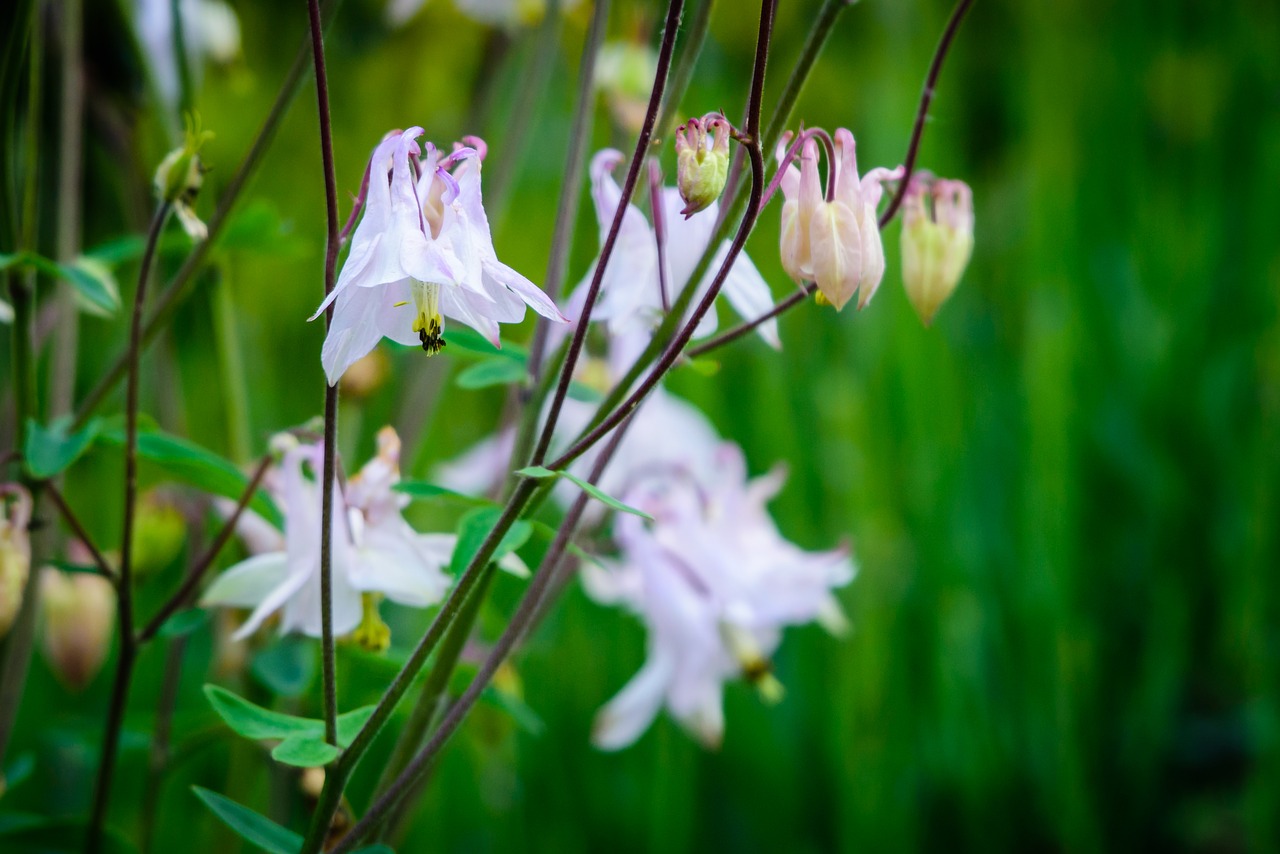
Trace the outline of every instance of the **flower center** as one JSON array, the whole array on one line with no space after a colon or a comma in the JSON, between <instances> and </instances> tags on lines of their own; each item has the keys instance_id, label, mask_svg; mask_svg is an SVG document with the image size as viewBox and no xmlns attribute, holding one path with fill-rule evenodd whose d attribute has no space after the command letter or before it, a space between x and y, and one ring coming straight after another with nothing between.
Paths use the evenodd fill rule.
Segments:
<instances>
[{"instance_id":1,"label":"flower center","mask_svg":"<svg viewBox=\"0 0 1280 854\"><path fill-rule=\"evenodd\" d=\"M412 328L419 336L422 347L428 355L434 355L442 351L447 344L443 338L444 320L439 308L440 285L436 283L413 282L412 291L417 314Z\"/></svg>"}]
</instances>

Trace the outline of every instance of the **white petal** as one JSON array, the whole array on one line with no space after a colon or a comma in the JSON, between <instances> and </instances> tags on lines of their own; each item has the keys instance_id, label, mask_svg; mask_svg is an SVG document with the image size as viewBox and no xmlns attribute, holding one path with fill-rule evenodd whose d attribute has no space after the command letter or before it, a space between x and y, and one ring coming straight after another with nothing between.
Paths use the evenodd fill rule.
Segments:
<instances>
[{"instance_id":1,"label":"white petal","mask_svg":"<svg viewBox=\"0 0 1280 854\"><path fill-rule=\"evenodd\" d=\"M591 742L598 749L612 751L624 748L635 742L650 725L661 707L671 675L670 662L665 656L651 657L634 678L597 714L593 727Z\"/></svg>"},{"instance_id":2,"label":"white petal","mask_svg":"<svg viewBox=\"0 0 1280 854\"><path fill-rule=\"evenodd\" d=\"M288 573L287 555L282 551L251 557L229 568L219 575L202 594L199 604L203 606L222 606L242 608L254 608L264 601L273 590L286 580Z\"/></svg>"}]
</instances>

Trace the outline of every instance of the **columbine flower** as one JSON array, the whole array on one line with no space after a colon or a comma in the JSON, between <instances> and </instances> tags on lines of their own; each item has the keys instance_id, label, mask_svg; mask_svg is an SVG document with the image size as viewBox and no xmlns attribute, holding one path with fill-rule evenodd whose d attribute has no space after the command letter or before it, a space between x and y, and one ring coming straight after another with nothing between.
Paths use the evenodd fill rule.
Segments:
<instances>
[{"instance_id":1,"label":"columbine flower","mask_svg":"<svg viewBox=\"0 0 1280 854\"><path fill-rule=\"evenodd\" d=\"M903 201L903 224L901 240L904 285L909 299L924 324L930 325L939 308L955 290L970 258L974 244L972 196L969 186L961 181L939 180L929 181L922 177L913 177Z\"/></svg>"},{"instance_id":2,"label":"columbine flower","mask_svg":"<svg viewBox=\"0 0 1280 854\"><path fill-rule=\"evenodd\" d=\"M662 293L655 234L638 208L628 204L609 265L602 280L600 297L592 312L592 320L607 322L615 357L628 356L618 346L623 340L643 348L648 334L662 318ZM671 301L685 287L712 238L719 206L713 201L706 207L707 215L685 220L680 214L683 204L677 188L663 188L660 195L666 229L667 282ZM769 287L744 251L738 255L721 290L730 304L743 318L754 319L774 307ZM591 164L592 190L603 244L621 198L621 190L610 173L625 157L619 152L608 148L597 153ZM691 307L704 295L729 250L730 242L723 240L699 286ZM569 315L578 316L594 270L593 266L570 299ZM758 333L771 347L780 347L776 321L771 320L758 326ZM715 311L707 312L695 332L695 339L714 334L717 324Z\"/></svg>"},{"instance_id":3,"label":"columbine flower","mask_svg":"<svg viewBox=\"0 0 1280 854\"><path fill-rule=\"evenodd\" d=\"M398 480L399 439L391 428L384 428L378 438L378 455L350 480L345 497L335 484L332 543L332 574L333 624L335 634L357 633L355 639L369 647L383 648L390 639L376 612L379 594L406 606L425 607L439 602L452 581L441 569L449 562L455 542L453 535L420 535L400 515L409 498L391 489ZM322 491L317 477L322 470L323 449L320 443L294 446L284 454L280 479L285 520L285 550L256 555L227 570L205 591L201 604L253 609L251 615L235 634L238 639L253 633L271 613L281 612L281 631L320 636L320 530Z\"/></svg>"},{"instance_id":4,"label":"columbine flower","mask_svg":"<svg viewBox=\"0 0 1280 854\"><path fill-rule=\"evenodd\" d=\"M0 484L0 638L6 636L14 621L21 605L30 567L30 545L28 529L32 508L32 499L26 488L16 483Z\"/></svg>"},{"instance_id":5,"label":"columbine flower","mask_svg":"<svg viewBox=\"0 0 1280 854\"><path fill-rule=\"evenodd\" d=\"M817 166L818 145L811 135L802 144L800 169L790 164L781 182L784 198L780 247L783 268L797 281L814 280L822 297L840 311L855 292L859 292L858 309L866 307L883 277L885 262L876 209L882 195L882 181L898 179L902 170L874 169L859 180L854 139L849 131L842 128L835 131L836 162L828 165L835 171L834 191L828 200L823 193ZM778 156L781 161L786 143L779 146Z\"/></svg>"},{"instance_id":6,"label":"columbine flower","mask_svg":"<svg viewBox=\"0 0 1280 854\"><path fill-rule=\"evenodd\" d=\"M728 145L730 136L727 122L717 114L703 120L693 118L678 128L675 137L678 166L677 184L681 197L687 204L680 212L686 219L705 209L718 199L725 186L729 163Z\"/></svg>"},{"instance_id":7,"label":"columbine flower","mask_svg":"<svg viewBox=\"0 0 1280 854\"><path fill-rule=\"evenodd\" d=\"M334 289L313 316L313 320L336 300L334 318L322 350L322 361L330 384L336 383L348 366L370 351L383 336L437 354L444 346L444 315L463 322L499 346L498 324L522 321L526 305L553 321L565 320L550 299L530 281L497 259L481 197L480 173L484 142L470 138L479 148L460 147L443 159L429 142L424 154L416 141L423 129L416 127L388 136L375 150L368 169L369 181L363 216L353 235L351 250Z\"/></svg>"},{"instance_id":8,"label":"columbine flower","mask_svg":"<svg viewBox=\"0 0 1280 854\"><path fill-rule=\"evenodd\" d=\"M112 584L102 576L85 573L67 573L53 567L43 567L40 577L43 622L41 634L44 653L54 673L67 688L77 692L84 689L98 673L110 648L110 639L115 624L116 598ZM89 564L92 559L83 543L73 540L68 547L68 557L74 564Z\"/></svg>"},{"instance_id":9,"label":"columbine flower","mask_svg":"<svg viewBox=\"0 0 1280 854\"><path fill-rule=\"evenodd\" d=\"M817 621L837 630L844 622L831 590L852 580L854 569L845 551L804 552L781 537L764 506L782 485L781 471L748 482L741 451L727 443L715 455L714 474L702 479L680 470L654 470L651 477L625 494L624 500L654 516L652 524L626 514L615 519L615 536L623 550L621 559L583 568L585 590L598 602L623 604L640 614L648 629L647 659L640 672L598 714L592 741L602 749L619 749L632 743L645 731L663 705L707 747L718 746L723 734L722 687L727 680L744 675L768 699L779 699L782 688L772 676L768 659L780 642L783 627Z\"/></svg>"}]
</instances>

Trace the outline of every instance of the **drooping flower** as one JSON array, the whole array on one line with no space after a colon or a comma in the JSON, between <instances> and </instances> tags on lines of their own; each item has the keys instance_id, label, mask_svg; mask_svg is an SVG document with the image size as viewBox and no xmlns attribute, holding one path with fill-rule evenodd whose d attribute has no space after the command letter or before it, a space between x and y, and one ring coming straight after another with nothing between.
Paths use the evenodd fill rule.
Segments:
<instances>
[{"instance_id":1,"label":"drooping flower","mask_svg":"<svg viewBox=\"0 0 1280 854\"><path fill-rule=\"evenodd\" d=\"M718 746L723 734L722 688L725 682L743 675L769 700L781 696L769 662L785 627L817 621L837 631L844 621L831 591L853 579L854 567L845 550L809 553L783 539L764 508L783 483L781 471L748 481L740 449L725 443L715 454L712 474L702 477L677 469L657 470L626 494L624 500L654 516L652 524L630 515L616 517L613 533L621 548L621 558L582 568L585 590L600 603L625 605L640 615L648 629L647 658L641 670L598 714L592 741L603 750L621 749L637 740L663 706L705 746Z\"/></svg>"},{"instance_id":2,"label":"drooping flower","mask_svg":"<svg viewBox=\"0 0 1280 854\"><path fill-rule=\"evenodd\" d=\"M955 290L972 254L974 221L971 190L965 182L954 180L930 180L922 175L912 178L903 202L903 223L901 242L904 286L909 299L923 323L928 327L941 306Z\"/></svg>"},{"instance_id":3,"label":"drooping flower","mask_svg":"<svg viewBox=\"0 0 1280 854\"><path fill-rule=\"evenodd\" d=\"M713 115L703 119L693 118L676 130L675 141L677 156L677 187L687 206L680 212L686 219L703 210L718 199L726 183L729 164L728 142L730 136L727 123L723 118Z\"/></svg>"},{"instance_id":4,"label":"drooping flower","mask_svg":"<svg viewBox=\"0 0 1280 854\"><path fill-rule=\"evenodd\" d=\"M791 163L781 182L784 199L780 247L783 268L797 281L814 280L821 296L839 310L858 292L858 309L865 307L875 293L884 274L885 260L876 209L882 196L882 182L899 178L902 170L874 169L859 179L853 134L842 128L835 132L836 161L828 166L836 174L830 199L823 192L817 166L818 144L811 134L802 144L799 169ZM777 151L781 161L786 142Z\"/></svg>"},{"instance_id":5,"label":"drooping flower","mask_svg":"<svg viewBox=\"0 0 1280 854\"><path fill-rule=\"evenodd\" d=\"M330 384L335 384L349 366L370 351L383 336L437 354L444 346L444 316L461 321L499 346L498 324L522 321L526 305L553 321L565 320L550 299L529 280L498 260L481 198L480 176L483 142L471 138L480 148L460 147L443 158L430 142L423 151L416 141L423 129L416 127L390 135L373 151L363 215L353 235L351 249L332 293L324 300L312 320L336 301L333 322L323 346L322 361Z\"/></svg>"},{"instance_id":6,"label":"drooping flower","mask_svg":"<svg viewBox=\"0 0 1280 854\"><path fill-rule=\"evenodd\" d=\"M39 578L43 616L41 639L44 655L60 682L73 691L83 690L99 672L109 650L116 612L116 595L111 583L101 576L87 573L68 573L53 567L44 567ZM77 564L91 564L92 559L83 543L74 540L68 547L68 559Z\"/></svg>"},{"instance_id":7,"label":"drooping flower","mask_svg":"<svg viewBox=\"0 0 1280 854\"><path fill-rule=\"evenodd\" d=\"M154 179L155 189L160 200L171 205L183 228L193 240L204 240L208 233L207 226L199 218L195 210L195 203L203 183L203 176L206 169L200 156L200 149L214 134L201 128L198 117L188 116L185 121L184 144L168 153L158 167Z\"/></svg>"},{"instance_id":8,"label":"drooping flower","mask_svg":"<svg viewBox=\"0 0 1280 854\"><path fill-rule=\"evenodd\" d=\"M592 313L592 320L606 323L611 337L611 359L626 362L647 344L648 336L663 316L663 298L655 233L639 209L630 203L624 214L612 256L602 279L600 295ZM713 200L705 209L705 215L686 219L679 215L684 205L677 188L665 187L660 194L666 228L667 284L671 301L684 288L713 237L719 207ZM755 319L774 307L769 287L744 251L737 256L721 291L732 307L745 319ZM621 198L621 190L610 173L625 158L619 151L608 149L596 153L591 165L592 191L603 245ZM690 309L703 297L728 253L731 242L723 240L699 285ZM567 312L575 318L580 314L594 270L594 264L569 300ZM780 348L776 321L771 319L757 328L758 333L771 347ZM718 326L715 311L708 311L695 331L695 339L712 335Z\"/></svg>"},{"instance_id":9,"label":"drooping flower","mask_svg":"<svg viewBox=\"0 0 1280 854\"><path fill-rule=\"evenodd\" d=\"M28 528L31 519L32 499L26 488L16 483L0 484L0 639L6 636L20 609L30 569L30 542Z\"/></svg>"},{"instance_id":10,"label":"drooping flower","mask_svg":"<svg viewBox=\"0 0 1280 854\"><path fill-rule=\"evenodd\" d=\"M441 569L449 563L456 537L446 534L417 534L400 515L408 497L391 490L398 481L399 440L392 428L384 428L378 438L378 455L349 481L346 494L334 486L331 581L334 634L356 633L356 640L372 647L384 647L389 639L376 611L379 594L406 606L425 607L440 602L452 581ZM319 444L298 444L284 453L280 476L281 502L285 518L285 549L255 555L223 572L201 598L201 604L253 609L234 637L242 638L254 632L272 613L281 613L280 631L319 636L321 632L320 585L320 532L322 492L319 479L323 461L323 447Z\"/></svg>"}]
</instances>

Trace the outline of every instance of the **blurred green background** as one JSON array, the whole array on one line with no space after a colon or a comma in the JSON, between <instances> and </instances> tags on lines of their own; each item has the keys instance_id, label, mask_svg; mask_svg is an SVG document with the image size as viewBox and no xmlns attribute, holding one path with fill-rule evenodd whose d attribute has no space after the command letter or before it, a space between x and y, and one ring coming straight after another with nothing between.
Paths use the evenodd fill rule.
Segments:
<instances>
[{"instance_id":1,"label":"blurred green background","mask_svg":"<svg viewBox=\"0 0 1280 854\"><path fill-rule=\"evenodd\" d=\"M960 288L931 329L922 328L900 288L896 222L884 233L890 268L879 296L862 314L804 306L783 318L781 355L748 338L723 351L715 377L683 371L670 384L743 447L754 473L785 460L791 479L772 507L783 533L809 549L851 541L861 573L840 595L855 629L840 641L813 627L788 632L776 661L787 699L768 708L743 684L727 689L725 745L708 754L664 717L629 751L602 755L587 745L592 714L641 666L644 634L639 623L572 590L514 665L539 731L483 705L450 746L400 851L1091 851L1108 850L1263 851L1280 847L1280 315L1280 8L1273 4L1047 3L977 0L943 73L921 152L921 166L974 187L977 249ZM305 85L244 200L246 237L225 248L145 361L144 409L168 428L246 464L273 433L321 410L320 326L303 322L320 300L324 218L313 87ZM401 30L388 29L374 0L346 0L328 36L338 181L345 216L371 148L387 129L420 123L440 146L468 132L487 136L496 244L505 262L541 281L563 162L586 10L571 13L524 139L511 139L540 33L533 27L499 37L435 0ZM147 651L135 686L111 823L133 839L154 811L153 851L235 851L238 844L188 791L192 783L212 788L301 829L306 815L295 777L218 725L198 688L214 679L281 709L315 712L317 689L273 700L267 680L227 670L206 627L183 650L169 771L148 783L149 738L166 663L164 642ZM854 130L863 168L901 161L926 68L951 6L936 0L866 0L845 12L791 122ZM84 245L145 230L151 171L169 143L113 3L86 4L88 91ZM396 350L389 384L368 401L343 403L342 448L350 461L366 458L382 423L396 424L406 441L406 475L423 476L498 423L504 394L460 390L449 382L464 360ZM82 695L64 691L37 654L7 761L29 753L35 773L0 800L0 810L84 813L111 666ZM241 3L243 58L229 69L207 69L195 103L210 130L205 214L251 142L306 29L305 3ZM754 5L720 0L684 111L741 113L756 28ZM105 547L118 546L118 460L103 450L72 470L66 492ZM771 59L766 117L820 2L782 2ZM78 393L85 394L124 341L124 318L82 320ZM340 671L343 708L373 701L395 666L345 649ZM747 247L779 297L792 288L778 264L776 203ZM617 2L610 35L655 40L660 4ZM594 218L585 192L569 282L581 277L597 248ZM481 631L492 639L521 591L519 581L501 579ZM351 805L361 811L390 743L384 738L354 779ZM142 589L144 615L176 584L182 557ZM305 678L310 645L284 642L250 655L289 659ZM601 100L594 141L630 148L632 136L612 124ZM408 646L427 615L394 613L396 647ZM421 528L450 526L454 511L419 507ZM473 89L486 57L495 57L483 99ZM501 172L515 178L507 199L493 192ZM39 165L51 177L52 142Z\"/></svg>"}]
</instances>

